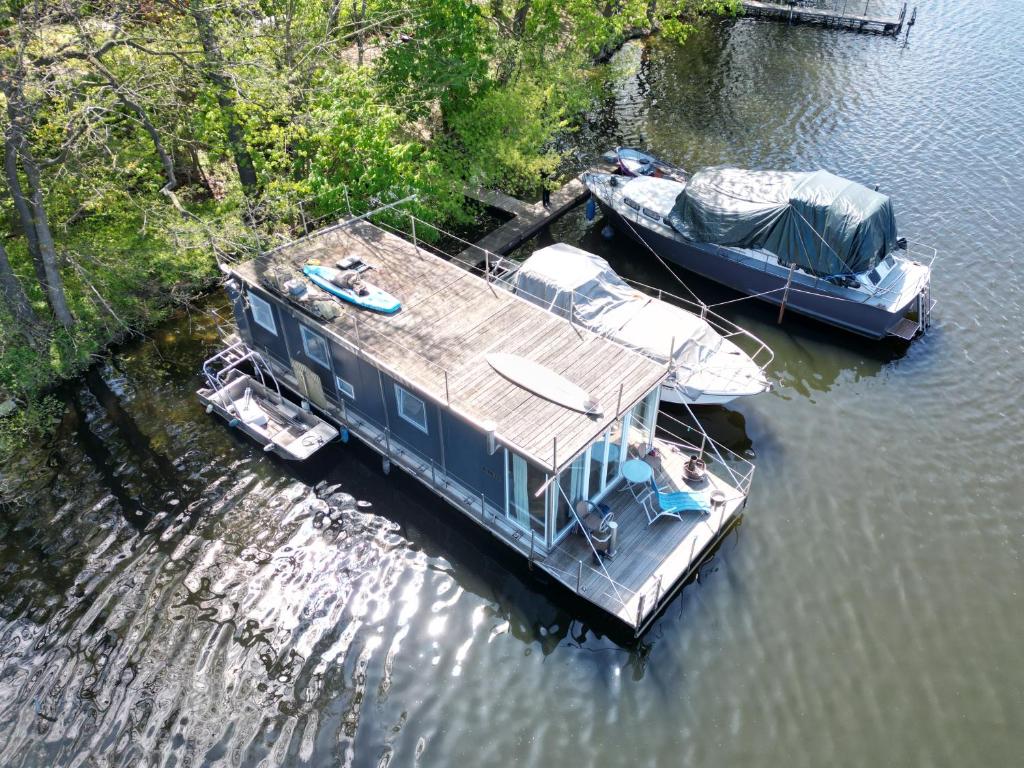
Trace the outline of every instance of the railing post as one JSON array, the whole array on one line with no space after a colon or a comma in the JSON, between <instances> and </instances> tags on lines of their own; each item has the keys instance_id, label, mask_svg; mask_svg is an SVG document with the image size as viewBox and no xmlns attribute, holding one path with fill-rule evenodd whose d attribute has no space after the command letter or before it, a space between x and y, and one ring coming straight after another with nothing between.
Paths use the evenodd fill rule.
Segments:
<instances>
[{"instance_id":1,"label":"railing post","mask_svg":"<svg viewBox=\"0 0 1024 768\"><path fill-rule=\"evenodd\" d=\"M621 414L621 406L624 390L624 383L620 382L616 411L615 415L617 419Z\"/></svg>"},{"instance_id":2,"label":"railing post","mask_svg":"<svg viewBox=\"0 0 1024 768\"><path fill-rule=\"evenodd\" d=\"M576 593L579 594L580 590L583 568L583 564L582 560L578 560L578 568L576 588Z\"/></svg>"},{"instance_id":3,"label":"railing post","mask_svg":"<svg viewBox=\"0 0 1024 768\"><path fill-rule=\"evenodd\" d=\"M637 629L641 624L645 599L645 595L640 595L638 602L637 618L636 623Z\"/></svg>"},{"instance_id":4,"label":"railing post","mask_svg":"<svg viewBox=\"0 0 1024 768\"><path fill-rule=\"evenodd\" d=\"M654 605L657 606L660 599L663 575L659 574L657 579L655 595L654 601Z\"/></svg>"},{"instance_id":5,"label":"railing post","mask_svg":"<svg viewBox=\"0 0 1024 768\"><path fill-rule=\"evenodd\" d=\"M352 210L350 202L349 194L347 186L343 186L344 193L345 197L346 206L350 217L352 215Z\"/></svg>"},{"instance_id":6,"label":"railing post","mask_svg":"<svg viewBox=\"0 0 1024 768\"><path fill-rule=\"evenodd\" d=\"M418 251L418 245L416 231L415 221L415 217L410 212L409 216L411 225L411 232L414 246Z\"/></svg>"},{"instance_id":7,"label":"railing post","mask_svg":"<svg viewBox=\"0 0 1024 768\"><path fill-rule=\"evenodd\" d=\"M481 508L481 517L485 522L486 518L485 496L482 492L480 496Z\"/></svg>"},{"instance_id":8,"label":"railing post","mask_svg":"<svg viewBox=\"0 0 1024 768\"><path fill-rule=\"evenodd\" d=\"M443 369L444 378L445 390L446 403L450 406L449 382L448 381L448 373L446 369Z\"/></svg>"},{"instance_id":9,"label":"railing post","mask_svg":"<svg viewBox=\"0 0 1024 768\"><path fill-rule=\"evenodd\" d=\"M528 562L528 566L532 571L533 565L534 554L535 538L535 532L531 526L530 535L530 548Z\"/></svg>"},{"instance_id":10,"label":"railing post","mask_svg":"<svg viewBox=\"0 0 1024 768\"><path fill-rule=\"evenodd\" d=\"M436 465L432 459L430 463L431 465L431 477L432 485L436 487L437 483L436 478Z\"/></svg>"}]
</instances>

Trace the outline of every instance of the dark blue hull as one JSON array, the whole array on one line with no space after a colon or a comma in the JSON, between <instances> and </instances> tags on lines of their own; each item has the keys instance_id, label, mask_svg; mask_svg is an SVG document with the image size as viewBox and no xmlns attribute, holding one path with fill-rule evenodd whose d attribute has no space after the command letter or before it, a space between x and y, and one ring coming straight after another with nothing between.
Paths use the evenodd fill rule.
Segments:
<instances>
[{"instance_id":1,"label":"dark blue hull","mask_svg":"<svg viewBox=\"0 0 1024 768\"><path fill-rule=\"evenodd\" d=\"M787 296L785 289L787 277L719 254L723 249L713 245L693 243L666 236L652 229L624 221L617 211L598 199L598 204L613 227L637 242L648 245L661 257L701 276L776 306L782 303L784 294L786 311L791 311L872 339L880 339L890 335L892 330L916 304L916 300L894 311L863 302L847 300L809 285L794 283Z\"/></svg>"}]
</instances>

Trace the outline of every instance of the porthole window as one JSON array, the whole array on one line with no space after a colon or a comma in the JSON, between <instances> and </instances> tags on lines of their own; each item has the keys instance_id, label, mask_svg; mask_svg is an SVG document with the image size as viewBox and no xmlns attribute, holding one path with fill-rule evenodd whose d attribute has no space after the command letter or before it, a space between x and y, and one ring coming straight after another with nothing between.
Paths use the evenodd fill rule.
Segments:
<instances>
[{"instance_id":1,"label":"porthole window","mask_svg":"<svg viewBox=\"0 0 1024 768\"><path fill-rule=\"evenodd\" d=\"M277 332L276 325L272 309L271 304L253 293L248 293L248 299L254 322L258 325L276 336Z\"/></svg>"},{"instance_id":2,"label":"porthole window","mask_svg":"<svg viewBox=\"0 0 1024 768\"><path fill-rule=\"evenodd\" d=\"M354 387L347 381L337 376L335 378L336 387L339 393L350 399L355 399Z\"/></svg>"},{"instance_id":3,"label":"porthole window","mask_svg":"<svg viewBox=\"0 0 1024 768\"><path fill-rule=\"evenodd\" d=\"M304 351L308 358L318 363L325 368L330 368L328 345L324 338L310 330L303 325L299 325Z\"/></svg>"},{"instance_id":4,"label":"porthole window","mask_svg":"<svg viewBox=\"0 0 1024 768\"><path fill-rule=\"evenodd\" d=\"M428 433L427 416L427 410L425 402L396 384L395 389L399 416L404 420L413 425L424 433Z\"/></svg>"}]
</instances>

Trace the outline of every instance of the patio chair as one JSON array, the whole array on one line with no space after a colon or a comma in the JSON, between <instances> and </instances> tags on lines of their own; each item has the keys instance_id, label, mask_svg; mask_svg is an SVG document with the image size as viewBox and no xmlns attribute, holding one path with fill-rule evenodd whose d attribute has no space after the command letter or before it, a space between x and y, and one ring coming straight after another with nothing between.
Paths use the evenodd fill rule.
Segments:
<instances>
[{"instance_id":1,"label":"patio chair","mask_svg":"<svg viewBox=\"0 0 1024 768\"><path fill-rule=\"evenodd\" d=\"M683 512L697 512L702 516L708 516L711 511L711 504L707 493L702 491L664 491L657 486L655 481L652 477L649 490L645 496L646 503L640 503L647 514L649 525L659 518L665 516L680 520Z\"/></svg>"},{"instance_id":2,"label":"patio chair","mask_svg":"<svg viewBox=\"0 0 1024 768\"><path fill-rule=\"evenodd\" d=\"M609 556L613 555L614 539L613 535L614 523L613 525L614 515L609 509L607 505L599 504L584 499L577 502L576 507L577 518L585 529L584 534L590 541L599 556Z\"/></svg>"}]
</instances>

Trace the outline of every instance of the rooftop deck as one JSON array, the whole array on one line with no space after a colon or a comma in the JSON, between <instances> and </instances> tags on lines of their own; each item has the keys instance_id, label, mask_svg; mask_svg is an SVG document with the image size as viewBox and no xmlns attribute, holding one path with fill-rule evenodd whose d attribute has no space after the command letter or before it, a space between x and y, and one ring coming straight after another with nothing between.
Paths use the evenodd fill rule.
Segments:
<instances>
[{"instance_id":1,"label":"rooftop deck","mask_svg":"<svg viewBox=\"0 0 1024 768\"><path fill-rule=\"evenodd\" d=\"M681 520L663 516L649 525L647 515L624 484L603 500L614 513L618 528L618 541L614 558L603 560L604 570L594 565L594 556L585 538L578 531L566 536L540 565L584 598L616 616L630 626L638 628L658 610L672 587L689 576L701 563L712 543L727 531L746 498L731 482L709 472L706 482L691 484L684 480L683 465L692 451L657 438L654 442L660 455L659 459L650 459L658 486L680 490L720 489L726 494L725 507L706 516L684 513Z\"/></svg>"},{"instance_id":2,"label":"rooftop deck","mask_svg":"<svg viewBox=\"0 0 1024 768\"><path fill-rule=\"evenodd\" d=\"M494 423L499 442L549 468L561 468L665 377L667 369L640 355L579 328L491 284L480 277L366 221L345 222L279 248L233 270L239 277L288 302L278 287L284 278L301 277L301 267L312 259L331 266L345 256L356 255L373 267L365 279L399 298L403 307L396 315L384 316L334 301L341 314L331 321L309 315L310 321L380 367L478 426ZM518 354L548 367L589 392L602 405L602 416L580 414L526 391L494 371L485 358L491 352ZM308 305L290 304L308 314Z\"/></svg>"}]
</instances>

